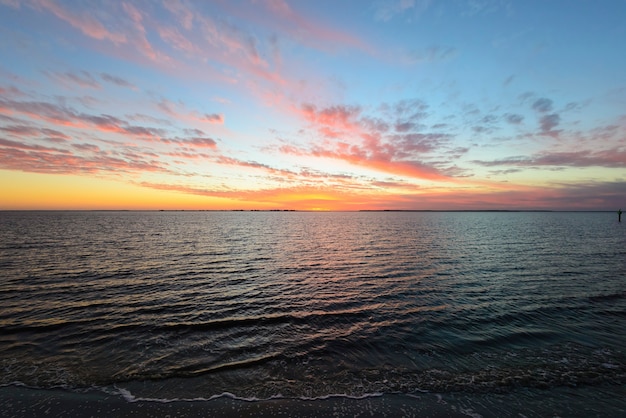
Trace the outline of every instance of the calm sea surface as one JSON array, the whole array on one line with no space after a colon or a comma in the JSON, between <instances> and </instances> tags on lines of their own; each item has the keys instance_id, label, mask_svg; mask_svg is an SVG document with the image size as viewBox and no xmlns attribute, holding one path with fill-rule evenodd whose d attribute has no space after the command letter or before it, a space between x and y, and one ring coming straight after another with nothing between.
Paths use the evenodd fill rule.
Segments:
<instances>
[{"instance_id":1,"label":"calm sea surface","mask_svg":"<svg viewBox=\"0 0 626 418\"><path fill-rule=\"evenodd\" d=\"M464 213L373 212L345 213L274 212L0 212L0 385L19 384L41 388L62 387L77 390L96 388L133 399L210 399L224 395L251 400L278 397L305 399L333 396L361 397L395 394L446 393L481 394L577 387L626 392L626 225L612 213Z\"/></svg>"}]
</instances>

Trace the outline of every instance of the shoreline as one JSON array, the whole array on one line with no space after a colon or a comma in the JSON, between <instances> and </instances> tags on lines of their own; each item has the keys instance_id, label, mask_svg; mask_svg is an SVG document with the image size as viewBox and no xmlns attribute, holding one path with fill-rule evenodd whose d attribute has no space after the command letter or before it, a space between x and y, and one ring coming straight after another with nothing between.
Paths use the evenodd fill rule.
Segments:
<instances>
[{"instance_id":1,"label":"shoreline","mask_svg":"<svg viewBox=\"0 0 626 418\"><path fill-rule=\"evenodd\" d=\"M464 417L480 418L499 417L538 417L545 416L578 417L626 416L626 385L572 388L556 388L549 390L521 390L503 394L422 393L418 394L386 394L358 399L340 396L332 396L324 399L306 400L287 398L249 401L223 396L208 400L174 400L170 401L146 400L129 401L121 395L107 393L96 389L79 392L62 389L40 389L14 385L0 386L0 408L2 416L21 417L74 417L97 416L120 417L205 417L209 416L230 417L327 417L377 416L434 418L441 417L459 418Z\"/></svg>"},{"instance_id":2,"label":"shoreline","mask_svg":"<svg viewBox=\"0 0 626 418\"><path fill-rule=\"evenodd\" d=\"M0 408L3 412L3 416L20 417L74 417L97 416L120 417L205 417L209 416L230 417L271 417L282 416L295 417L356 416L360 415L373 416L386 416L445 417L458 418L471 416L444 401L438 394L426 394L417 396L397 395L383 395L357 399L348 397L334 396L322 399L306 400L283 398L250 401L223 396L205 400L174 400L170 401L148 400L129 401L121 395L109 394L94 389L83 392L75 392L59 388L53 389L41 389L22 386L2 386L0 390Z\"/></svg>"}]
</instances>

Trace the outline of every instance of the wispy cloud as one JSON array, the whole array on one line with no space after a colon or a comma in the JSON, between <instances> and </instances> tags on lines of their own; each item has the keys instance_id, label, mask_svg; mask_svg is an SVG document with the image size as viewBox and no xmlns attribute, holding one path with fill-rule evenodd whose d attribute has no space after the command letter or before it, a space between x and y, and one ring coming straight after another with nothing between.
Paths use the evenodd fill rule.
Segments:
<instances>
[{"instance_id":1,"label":"wispy cloud","mask_svg":"<svg viewBox=\"0 0 626 418\"><path fill-rule=\"evenodd\" d=\"M180 143L189 146L197 147L202 148L217 148L217 143L214 139L206 137L194 137L181 140Z\"/></svg>"},{"instance_id":2,"label":"wispy cloud","mask_svg":"<svg viewBox=\"0 0 626 418\"><path fill-rule=\"evenodd\" d=\"M198 154L211 157L196 150L210 150L214 152L217 148L217 141L198 129L186 129L180 132L186 135L177 135L169 128L136 125L121 117L107 114L93 114L80 111L63 104L40 101L20 101L0 99L0 115L15 123L0 126L0 132L15 140L2 139L0 143L1 168L47 173L136 173L153 172L176 173L175 169L164 159L159 158L159 154L134 147L130 147L130 143L139 141L146 144L160 144L190 155ZM42 144L41 141L56 143L56 147ZM90 142L77 142L82 139ZM23 119L15 118L13 114ZM114 137L107 136L114 133Z\"/></svg>"},{"instance_id":3,"label":"wispy cloud","mask_svg":"<svg viewBox=\"0 0 626 418\"><path fill-rule=\"evenodd\" d=\"M487 14L491 14L503 10L508 14L512 11L514 2L513 4L510 0L468 0L465 4L465 10L463 14L469 16L482 15Z\"/></svg>"},{"instance_id":4,"label":"wispy cloud","mask_svg":"<svg viewBox=\"0 0 626 418\"><path fill-rule=\"evenodd\" d=\"M89 37L101 40L107 40L116 44L125 43L127 39L124 34L109 30L104 24L87 11L79 12L72 11L64 7L53 0L31 0L24 3L24 4L41 11L45 10L50 12L58 18L68 23Z\"/></svg>"},{"instance_id":5,"label":"wispy cloud","mask_svg":"<svg viewBox=\"0 0 626 418\"><path fill-rule=\"evenodd\" d=\"M106 132L113 132L138 137L142 137L157 138L163 136L165 132L160 128L148 127L133 125L115 116L104 114L97 115L79 112L69 107L52 103L44 102L32 102L20 101L0 100L0 112L5 113L17 113L35 119L46 121L61 126L85 129L96 129Z\"/></svg>"},{"instance_id":6,"label":"wispy cloud","mask_svg":"<svg viewBox=\"0 0 626 418\"><path fill-rule=\"evenodd\" d=\"M74 72L56 73L45 72L47 76L54 80L62 83L67 86L71 88L75 86L82 88L89 88L98 89L102 88L101 84L89 73L86 71L81 71L79 72Z\"/></svg>"},{"instance_id":7,"label":"wispy cloud","mask_svg":"<svg viewBox=\"0 0 626 418\"><path fill-rule=\"evenodd\" d=\"M453 190L423 189L414 185L391 182L379 182L373 186L382 186L378 193L369 190L365 204L363 194L357 190L334 189L311 186L282 187L252 190L232 190L221 188L206 188L172 184L142 182L142 186L162 190L175 191L187 194L211 197L227 198L233 200L231 208L251 206L257 208L271 208L304 209L318 208L328 210L338 209L347 210L372 209L410 209L454 210L473 209L477 210L492 209L506 209L515 210L520 208L537 209L566 208L570 210L582 210L600 207L619 207L621 198L626 192L626 182L596 182L581 184L554 184L548 187L536 188L531 187L492 191L457 189Z\"/></svg>"},{"instance_id":8,"label":"wispy cloud","mask_svg":"<svg viewBox=\"0 0 626 418\"><path fill-rule=\"evenodd\" d=\"M26 96L26 94L22 91L14 86L8 86L6 87L0 86L0 96L8 98L20 98Z\"/></svg>"},{"instance_id":9,"label":"wispy cloud","mask_svg":"<svg viewBox=\"0 0 626 418\"><path fill-rule=\"evenodd\" d=\"M157 103L157 107L166 114L174 118L181 120L191 120L213 124L224 124L224 115L217 113L203 113L199 111L187 108L185 104L181 102L174 102L166 99L162 99Z\"/></svg>"},{"instance_id":10,"label":"wispy cloud","mask_svg":"<svg viewBox=\"0 0 626 418\"><path fill-rule=\"evenodd\" d=\"M171 13L176 16L178 22L183 28L187 30L191 30L193 26L193 21L194 13L188 8L179 0L169 0L163 2L164 7Z\"/></svg>"},{"instance_id":11,"label":"wispy cloud","mask_svg":"<svg viewBox=\"0 0 626 418\"><path fill-rule=\"evenodd\" d=\"M595 151L586 150L570 152L552 152L542 153L529 157L514 157L498 160L484 161L478 160L473 162L485 166L504 166L527 167L539 167L543 166L560 167L598 167L617 168L626 166L626 147L622 147Z\"/></svg>"},{"instance_id":12,"label":"wispy cloud","mask_svg":"<svg viewBox=\"0 0 626 418\"><path fill-rule=\"evenodd\" d=\"M375 2L375 9L374 16L376 20L387 22L397 16L409 13L411 17L418 17L427 10L431 3L431 0L386 0Z\"/></svg>"},{"instance_id":13,"label":"wispy cloud","mask_svg":"<svg viewBox=\"0 0 626 418\"><path fill-rule=\"evenodd\" d=\"M265 5L274 15L280 19L277 23L286 33L301 42L318 47L322 46L325 48L335 48L339 46L355 48L367 51L371 50L370 46L366 44L363 40L349 33L328 26L317 22L293 9L285 0L268 0Z\"/></svg>"},{"instance_id":14,"label":"wispy cloud","mask_svg":"<svg viewBox=\"0 0 626 418\"><path fill-rule=\"evenodd\" d=\"M538 113L539 117L540 134L547 136L558 137L561 131L553 129L559 125L561 118L558 113L548 113L553 111L554 107L552 99L543 97L537 99L532 103L531 108ZM525 96L529 98L531 96Z\"/></svg>"},{"instance_id":15,"label":"wispy cloud","mask_svg":"<svg viewBox=\"0 0 626 418\"><path fill-rule=\"evenodd\" d=\"M515 125L521 124L524 120L524 116L518 114L514 114L508 113L504 115L505 120L509 123Z\"/></svg>"},{"instance_id":16,"label":"wispy cloud","mask_svg":"<svg viewBox=\"0 0 626 418\"><path fill-rule=\"evenodd\" d=\"M546 135L550 135L557 136L559 132L553 129L558 126L560 122L560 116L557 114L548 114L541 117L539 123L540 121L540 126L542 134Z\"/></svg>"},{"instance_id":17,"label":"wispy cloud","mask_svg":"<svg viewBox=\"0 0 626 418\"><path fill-rule=\"evenodd\" d=\"M111 83L120 87L127 87L132 89L136 89L137 88L133 84L126 80L120 77L106 73L100 73L100 75L101 79L107 82Z\"/></svg>"},{"instance_id":18,"label":"wispy cloud","mask_svg":"<svg viewBox=\"0 0 626 418\"><path fill-rule=\"evenodd\" d=\"M417 63L433 63L437 62L444 61L454 58L458 52L457 48L449 46L445 46L435 45L424 49L418 50L412 50L409 54L409 58L412 62Z\"/></svg>"},{"instance_id":19,"label":"wispy cloud","mask_svg":"<svg viewBox=\"0 0 626 418\"><path fill-rule=\"evenodd\" d=\"M0 140L0 168L5 169L39 173L60 174L83 174L106 173L112 174L154 172L170 172L165 164L154 159L125 155L115 155L109 151L103 151L98 147L87 144L75 144L74 148L81 153L75 153L68 150L24 144L12 141Z\"/></svg>"},{"instance_id":20,"label":"wispy cloud","mask_svg":"<svg viewBox=\"0 0 626 418\"><path fill-rule=\"evenodd\" d=\"M540 98L533 102L532 107L535 110L539 112L544 113L551 111L553 107L553 101L547 98Z\"/></svg>"},{"instance_id":21,"label":"wispy cloud","mask_svg":"<svg viewBox=\"0 0 626 418\"><path fill-rule=\"evenodd\" d=\"M318 109L314 104L308 103L304 103L300 109L304 118L308 121L318 126L328 128L325 132L331 132L328 130L335 130L359 132L360 128L357 119L361 112L360 106L339 105Z\"/></svg>"},{"instance_id":22,"label":"wispy cloud","mask_svg":"<svg viewBox=\"0 0 626 418\"><path fill-rule=\"evenodd\" d=\"M53 142L60 142L70 140L70 136L60 131L47 128L42 128L26 124L22 124L20 125L14 125L0 126L0 130L6 134L20 138L27 137L43 137L43 138Z\"/></svg>"}]
</instances>

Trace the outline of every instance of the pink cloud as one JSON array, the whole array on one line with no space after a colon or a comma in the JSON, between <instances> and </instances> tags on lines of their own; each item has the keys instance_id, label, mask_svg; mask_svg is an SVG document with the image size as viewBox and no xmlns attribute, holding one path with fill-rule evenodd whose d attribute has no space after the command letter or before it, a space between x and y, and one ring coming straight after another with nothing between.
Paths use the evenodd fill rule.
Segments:
<instances>
[{"instance_id":1,"label":"pink cloud","mask_svg":"<svg viewBox=\"0 0 626 418\"><path fill-rule=\"evenodd\" d=\"M54 148L46 147L39 145L33 145L25 143L14 141L4 139L0 138L0 147L4 147L13 149L18 150L29 150L41 152L63 152L65 151Z\"/></svg>"},{"instance_id":2,"label":"pink cloud","mask_svg":"<svg viewBox=\"0 0 626 418\"><path fill-rule=\"evenodd\" d=\"M269 90L283 97L283 91L277 93L277 86L292 92L298 89L297 82L291 81L281 73L283 63L281 58L279 37L275 34L277 30L286 31L290 39L299 39L306 42L313 36L321 37L315 42L325 42L333 49L339 41L351 45L364 46L361 42L338 31L326 30L317 25L311 23L301 15L292 10L285 4L266 4L261 11L258 7L244 8L226 2L213 5L240 19L220 19L220 10L210 15L198 10L194 3L177 2L166 3L165 7L182 26L177 28L165 25L161 22L155 22L155 28L162 40L174 50L183 52L187 59L202 60L202 68L212 68L231 75L231 81L243 83L246 89L252 89L262 96ZM265 26L263 31L251 31L240 21L261 23ZM272 15L268 21L267 10ZM267 36L266 31L272 32ZM250 13L251 9L257 12Z\"/></svg>"},{"instance_id":3,"label":"pink cloud","mask_svg":"<svg viewBox=\"0 0 626 418\"><path fill-rule=\"evenodd\" d=\"M164 54L155 51L151 44L147 39L147 35L145 27L143 23L143 16L141 11L129 3L122 3L122 7L134 23L135 32L133 36L129 37L129 41L133 43L146 57L153 61L161 60L165 61L169 61L169 58Z\"/></svg>"},{"instance_id":4,"label":"pink cloud","mask_svg":"<svg viewBox=\"0 0 626 418\"><path fill-rule=\"evenodd\" d=\"M40 133L39 129L32 126L20 125L12 125L8 126L0 126L0 129L8 134L16 136L35 136Z\"/></svg>"},{"instance_id":5,"label":"pink cloud","mask_svg":"<svg viewBox=\"0 0 626 418\"><path fill-rule=\"evenodd\" d=\"M266 82L279 86L285 86L289 83L275 70L271 70L271 65L260 51L267 43L276 46L271 40L263 42L250 32L227 20L217 20L194 9L192 5L179 2L164 2L163 7L169 11L182 26L177 28L160 19L157 14L148 14L149 8L126 2L112 3L110 8L100 8L98 14L93 16L86 11L78 11L80 4L73 8L51 0L32 0L29 4L33 9L49 12L79 30L91 39L113 42L113 49L108 45L99 45L95 47L114 56L179 75L183 72L187 75L203 79L221 80L232 83L241 82L252 84L254 89L259 83ZM95 79L88 84L86 77L74 78L74 83L95 86ZM105 23L115 23L116 31L109 30ZM65 74L66 81L81 74ZM119 81L107 77L106 81L122 85ZM153 41L154 34L158 34L163 42ZM185 55L170 55L178 52Z\"/></svg>"},{"instance_id":6,"label":"pink cloud","mask_svg":"<svg viewBox=\"0 0 626 418\"><path fill-rule=\"evenodd\" d=\"M258 51L256 38L249 33L242 30L237 26L231 23L221 22L217 22L211 17L204 15L197 15L196 18L198 25L206 40L211 46L227 53L225 60L233 64L233 57L242 57L250 64L256 67L268 68L268 64L260 55ZM239 68L246 67L244 63L240 61L235 67Z\"/></svg>"},{"instance_id":7,"label":"pink cloud","mask_svg":"<svg viewBox=\"0 0 626 418\"><path fill-rule=\"evenodd\" d=\"M281 176L276 180L294 179L297 177L296 173L290 170L280 169L275 168L270 166L266 164L260 163L253 161L244 161L234 158L222 155L220 155L213 160L219 164L236 166L261 170L274 175Z\"/></svg>"},{"instance_id":8,"label":"pink cloud","mask_svg":"<svg viewBox=\"0 0 626 418\"><path fill-rule=\"evenodd\" d=\"M172 27L158 27L157 29L160 37L167 43L175 48L188 54L199 54L203 51L200 49L192 42L180 33L176 28Z\"/></svg>"},{"instance_id":9,"label":"pink cloud","mask_svg":"<svg viewBox=\"0 0 626 418\"><path fill-rule=\"evenodd\" d=\"M302 115L308 122L324 126L331 129L337 129L346 130L354 132L358 132L363 131L356 120L361 113L361 109L357 106L335 106L319 109L314 104L306 103L300 109Z\"/></svg>"},{"instance_id":10,"label":"pink cloud","mask_svg":"<svg viewBox=\"0 0 626 418\"><path fill-rule=\"evenodd\" d=\"M344 160L352 164L392 174L424 179L437 180L450 180L449 176L443 174L439 169L424 163L417 160L410 161L392 160L388 154L381 152L368 153L368 151L360 147L341 145L338 150L314 149L311 153L312 156Z\"/></svg>"},{"instance_id":11,"label":"pink cloud","mask_svg":"<svg viewBox=\"0 0 626 418\"><path fill-rule=\"evenodd\" d=\"M190 146L198 147L203 148L214 148L218 147L216 141L210 138L202 137L192 137L194 138L189 138L181 141L181 143Z\"/></svg>"},{"instance_id":12,"label":"pink cloud","mask_svg":"<svg viewBox=\"0 0 626 418\"><path fill-rule=\"evenodd\" d=\"M48 136L48 138L57 138L63 140L70 140L71 138L70 136L65 134L62 132L56 130L45 128L40 129L41 133Z\"/></svg>"},{"instance_id":13,"label":"pink cloud","mask_svg":"<svg viewBox=\"0 0 626 418\"><path fill-rule=\"evenodd\" d=\"M27 95L19 89L13 86L10 86L6 87L0 86L0 97L13 98L23 97Z\"/></svg>"},{"instance_id":14,"label":"pink cloud","mask_svg":"<svg viewBox=\"0 0 626 418\"><path fill-rule=\"evenodd\" d=\"M179 24L187 30L191 30L193 26L193 21L194 13L185 6L181 1L175 0L164 0L163 5L166 9L176 16L178 19Z\"/></svg>"},{"instance_id":15,"label":"pink cloud","mask_svg":"<svg viewBox=\"0 0 626 418\"><path fill-rule=\"evenodd\" d=\"M110 115L92 115L83 113L79 113L67 107L45 102L24 102L0 100L0 113L18 113L35 119L48 121L58 125L84 129L91 129L95 128L105 132L113 132L136 137L141 137L158 138L165 135L165 131L159 128L146 127L130 125L126 121Z\"/></svg>"},{"instance_id":16,"label":"pink cloud","mask_svg":"<svg viewBox=\"0 0 626 418\"><path fill-rule=\"evenodd\" d=\"M157 107L162 111L178 120L191 120L199 122L215 124L224 124L224 117L222 114L214 113L202 113L196 110L191 110L187 109L184 103L180 102L176 103L166 99L163 99L157 103Z\"/></svg>"},{"instance_id":17,"label":"pink cloud","mask_svg":"<svg viewBox=\"0 0 626 418\"><path fill-rule=\"evenodd\" d=\"M196 110L190 110L181 102L176 103L166 99L164 99L157 103L157 107L166 114L178 120L187 120L206 123L216 124L220 125L224 123L224 115L217 113L202 113Z\"/></svg>"},{"instance_id":18,"label":"pink cloud","mask_svg":"<svg viewBox=\"0 0 626 418\"><path fill-rule=\"evenodd\" d=\"M212 158L212 156L208 154L199 152L179 151L175 151L173 152L168 152L164 154L168 156L177 158L181 158L185 160L200 160L198 159L208 160ZM177 160L178 163L184 164L184 161Z\"/></svg>"},{"instance_id":19,"label":"pink cloud","mask_svg":"<svg viewBox=\"0 0 626 418\"><path fill-rule=\"evenodd\" d=\"M20 137L41 137L42 135L48 137L45 139L50 139L55 138L59 140L64 141L71 139L69 136L59 131L47 128L40 128L35 126L25 125L9 125L7 126L0 126L0 130L5 132L9 135Z\"/></svg>"},{"instance_id":20,"label":"pink cloud","mask_svg":"<svg viewBox=\"0 0 626 418\"><path fill-rule=\"evenodd\" d=\"M333 49L338 45L352 47L368 51L372 49L361 40L345 32L325 26L297 12L284 0L269 0L263 4L280 20L274 22L289 34L293 38L310 45L321 46L325 49Z\"/></svg>"},{"instance_id":21,"label":"pink cloud","mask_svg":"<svg viewBox=\"0 0 626 418\"><path fill-rule=\"evenodd\" d=\"M11 141L0 140L0 168L5 169L29 172L57 174L129 173L152 172L170 172L165 164L153 159L137 158L122 158L114 157L94 146L87 144L80 144L74 147L80 152L88 152L89 155L74 154L70 151L22 144Z\"/></svg>"},{"instance_id":22,"label":"pink cloud","mask_svg":"<svg viewBox=\"0 0 626 418\"><path fill-rule=\"evenodd\" d=\"M36 121L42 121L54 124L60 129L41 128L35 124L4 116L14 122L0 127L0 132L24 140L42 139L60 143L83 137L92 138L95 132L112 133L119 134L131 140L139 140L175 146L177 151L162 154L185 158L212 158L216 156L202 153L196 150L217 150L217 141L205 135L203 131L198 129L184 129L182 137L170 136L167 129L134 125L121 118L105 114L96 115L79 112L66 106L43 102L28 102L0 100L0 114L20 114ZM37 144L20 143L12 141L3 143L7 148L43 151L57 153L70 151L44 147ZM93 153L100 150L95 144L69 144L76 151L83 153ZM141 163L145 158L136 159L124 154L123 161L130 160L128 171L132 171L131 166L140 172L145 165ZM42 159L43 170L57 171L61 170L49 159ZM93 156L81 162L80 156L76 156L76 161L86 167L96 167ZM111 155L107 155L105 159L101 159L103 167L108 162L122 168L123 162L111 159ZM98 140L117 150L122 144L115 140ZM20 154L25 161L30 161L32 154L28 155ZM34 170L33 166L25 166L24 170ZM67 134L66 128L72 128L71 134ZM107 153L103 149L98 154ZM106 171L105 167L97 170ZM84 130L83 134L76 130ZM152 159L158 155L153 153ZM7 161L6 166L12 166Z\"/></svg>"},{"instance_id":23,"label":"pink cloud","mask_svg":"<svg viewBox=\"0 0 626 418\"><path fill-rule=\"evenodd\" d=\"M219 114L204 114L199 117L200 121L205 121L211 123L222 124L224 123L224 119L223 115Z\"/></svg>"},{"instance_id":24,"label":"pink cloud","mask_svg":"<svg viewBox=\"0 0 626 418\"><path fill-rule=\"evenodd\" d=\"M437 133L421 133L412 131L418 126L411 121L422 118L425 104L418 101L402 101L391 107L386 107L393 112L390 116L398 120L408 121L407 126L397 130L395 134L388 133L389 125L381 120L363 115L363 111L360 107L342 105L319 108L312 104L305 104L300 108L294 110L324 139L306 149L296 147L292 145L284 145L278 149L284 153L342 160L351 164L393 174L435 180L450 180L450 175L434 165L425 162L425 155L435 150L449 139L448 135Z\"/></svg>"},{"instance_id":25,"label":"pink cloud","mask_svg":"<svg viewBox=\"0 0 626 418\"><path fill-rule=\"evenodd\" d=\"M206 15L198 14L194 16L200 36L196 35L196 41L192 44L185 40L174 37L167 37L175 48L179 48L184 44L187 49L194 47L195 55L207 57L211 63L220 67L225 65L233 70L236 75L236 80L241 80L255 88L259 88L259 82L268 82L276 86L284 87L289 85L289 81L282 77L278 70L280 66L280 59L276 60L273 66L259 50L260 46L270 43L270 49L274 52L270 55L275 59L281 55L276 52L276 44L270 40L262 43L256 36L234 24L226 21L217 21Z\"/></svg>"},{"instance_id":26,"label":"pink cloud","mask_svg":"<svg viewBox=\"0 0 626 418\"><path fill-rule=\"evenodd\" d=\"M31 0L31 4L38 10L45 9L49 11L60 19L65 21L74 27L78 29L87 36L100 40L108 40L116 44L125 43L127 40L125 34L115 33L110 31L99 21L94 18L92 14L86 12L78 14L67 9L61 6L52 0Z\"/></svg>"},{"instance_id":27,"label":"pink cloud","mask_svg":"<svg viewBox=\"0 0 626 418\"><path fill-rule=\"evenodd\" d=\"M86 152L90 152L94 153L99 152L102 150L96 145L87 143L83 143L81 144L72 144L72 147L80 151Z\"/></svg>"}]
</instances>

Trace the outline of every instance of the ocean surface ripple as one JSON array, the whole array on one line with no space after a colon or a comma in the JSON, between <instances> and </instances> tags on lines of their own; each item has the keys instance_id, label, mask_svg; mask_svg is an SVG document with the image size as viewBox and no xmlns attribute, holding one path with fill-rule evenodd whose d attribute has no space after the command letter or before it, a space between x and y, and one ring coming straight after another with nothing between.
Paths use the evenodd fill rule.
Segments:
<instances>
[{"instance_id":1,"label":"ocean surface ripple","mask_svg":"<svg viewBox=\"0 0 626 418\"><path fill-rule=\"evenodd\" d=\"M245 399L266 399L278 396L311 399L341 394L355 398L383 393L459 392L498 393L527 388L626 385L626 226L609 213L522 212L518 213L376 212L338 213L281 212L4 212L0 214L0 385L17 383L35 387L106 388L138 398L177 399L211 398L226 393Z\"/></svg>"}]
</instances>

